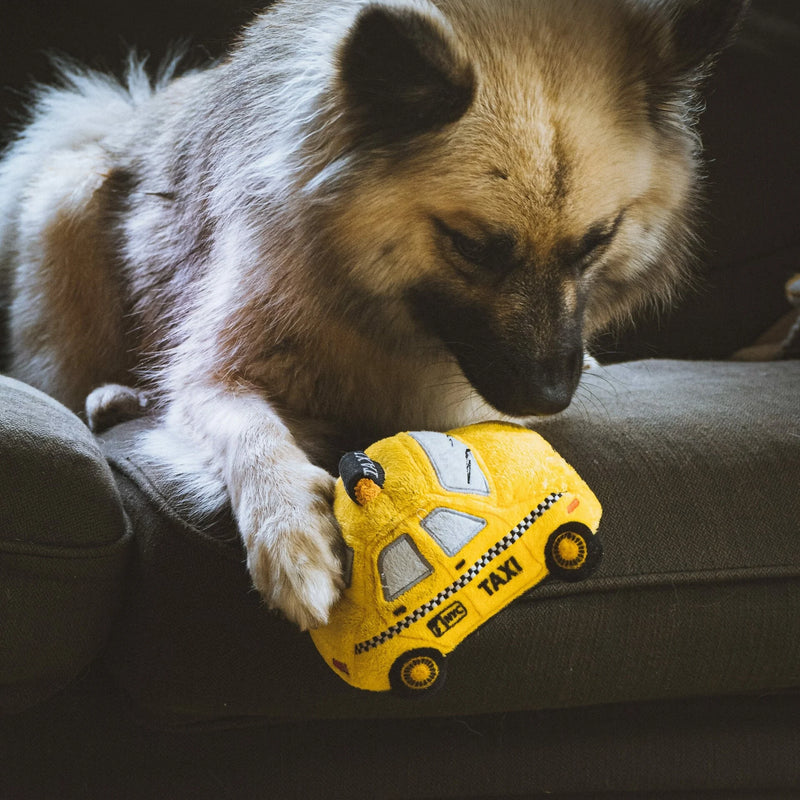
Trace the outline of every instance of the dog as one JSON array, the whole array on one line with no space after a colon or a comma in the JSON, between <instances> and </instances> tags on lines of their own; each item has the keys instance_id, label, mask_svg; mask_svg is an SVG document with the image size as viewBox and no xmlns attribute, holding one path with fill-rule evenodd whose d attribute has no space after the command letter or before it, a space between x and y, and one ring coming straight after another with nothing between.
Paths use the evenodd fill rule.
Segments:
<instances>
[{"instance_id":1,"label":"dog","mask_svg":"<svg viewBox=\"0 0 800 800\"><path fill-rule=\"evenodd\" d=\"M667 302L686 275L700 186L699 91L712 65L745 14L746 0L283 0L254 18L225 58L205 68L181 71L174 60L152 81L134 58L123 81L67 64L59 86L38 89L30 121L6 151L0 167L0 262L10 294L11 373L62 401L99 428L117 414L151 413L156 421L140 445L203 508L230 501L245 547L252 583L267 603L303 628L323 625L341 590L340 539L330 506L337 455L403 429L446 429L495 417L529 422L567 407L581 377L585 345L594 334L649 303Z\"/></svg>"}]
</instances>

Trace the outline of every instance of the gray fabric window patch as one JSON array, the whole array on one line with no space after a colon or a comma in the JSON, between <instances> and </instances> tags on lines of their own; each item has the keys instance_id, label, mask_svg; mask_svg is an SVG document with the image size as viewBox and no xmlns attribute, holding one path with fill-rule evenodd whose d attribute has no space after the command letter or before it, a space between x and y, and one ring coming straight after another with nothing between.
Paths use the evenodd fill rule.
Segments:
<instances>
[{"instance_id":1,"label":"gray fabric window patch","mask_svg":"<svg viewBox=\"0 0 800 800\"><path fill-rule=\"evenodd\" d=\"M437 543L448 556L454 556L484 528L488 525L486 520L466 513L443 507L438 507L429 513L421 522L421 526Z\"/></svg>"},{"instance_id":2,"label":"gray fabric window patch","mask_svg":"<svg viewBox=\"0 0 800 800\"><path fill-rule=\"evenodd\" d=\"M479 466L470 449L462 442L450 435L436 432L422 431L420 432L410 432L410 436L421 445L435 470L440 485L447 491L481 495L490 495L488 481Z\"/></svg>"},{"instance_id":3,"label":"gray fabric window patch","mask_svg":"<svg viewBox=\"0 0 800 800\"><path fill-rule=\"evenodd\" d=\"M378 567L384 596L387 601L393 601L433 572L431 565L426 561L417 548L410 535L403 534L383 549L378 558Z\"/></svg>"}]
</instances>

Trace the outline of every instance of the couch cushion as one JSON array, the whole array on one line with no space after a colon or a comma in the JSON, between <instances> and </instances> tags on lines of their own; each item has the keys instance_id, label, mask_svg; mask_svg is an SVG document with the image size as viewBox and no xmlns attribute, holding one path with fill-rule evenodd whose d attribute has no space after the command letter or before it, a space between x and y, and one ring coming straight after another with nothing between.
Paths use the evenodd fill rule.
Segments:
<instances>
[{"instance_id":1,"label":"couch cushion","mask_svg":"<svg viewBox=\"0 0 800 800\"><path fill-rule=\"evenodd\" d=\"M123 573L129 552L130 535L118 492L109 468L87 428L74 414L52 399L25 384L0 375L0 710L18 710L50 695L74 678L93 659L105 641L123 589Z\"/></svg>"},{"instance_id":2,"label":"couch cushion","mask_svg":"<svg viewBox=\"0 0 800 800\"><path fill-rule=\"evenodd\" d=\"M798 361L763 364L645 361L611 367L587 375L572 408L541 425L542 432L590 484L605 507L601 528L606 557L595 575L579 585L546 581L482 627L449 656L448 683L439 695L414 703L352 690L324 665L307 636L264 609L250 586L231 518L191 519L180 513L173 493L139 459L132 444L143 422L121 425L105 436L104 447L116 471L125 504L136 530L138 558L125 616L109 652L109 663L118 679L152 721L177 724L239 719L442 715L549 708L698 695L767 691L800 685L800 370Z\"/></svg>"}]
</instances>

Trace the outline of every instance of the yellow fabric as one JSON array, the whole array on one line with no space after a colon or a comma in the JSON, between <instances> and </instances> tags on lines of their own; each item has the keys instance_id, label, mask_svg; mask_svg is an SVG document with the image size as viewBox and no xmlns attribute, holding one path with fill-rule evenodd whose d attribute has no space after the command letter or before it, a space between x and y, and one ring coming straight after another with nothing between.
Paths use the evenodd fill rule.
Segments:
<instances>
[{"instance_id":1,"label":"yellow fabric","mask_svg":"<svg viewBox=\"0 0 800 800\"><path fill-rule=\"evenodd\" d=\"M444 656L487 619L548 575L543 551L549 535L565 522L579 522L596 532L602 514L599 502L575 471L534 431L504 423L486 423L454 430L447 434L467 448L488 482L489 494L450 492L443 488L425 449L407 432L379 441L366 450L368 456L382 465L386 474L383 491L364 493L364 505L352 501L338 480L334 508L346 545L353 551L351 584L333 611L328 625L310 633L319 651L337 675L356 687L376 691L388 690L391 667L404 654L418 648L432 648ZM421 524L434 509L451 509L475 525L475 519L487 521L485 527L451 557ZM416 583L393 599L388 600L381 581L382 550L404 536L402 558L417 560L427 571ZM518 538L508 545L508 535L542 502L553 503ZM566 540L559 552L565 562L580 558L578 546ZM420 666L406 670L410 676L425 671Z\"/></svg>"}]
</instances>

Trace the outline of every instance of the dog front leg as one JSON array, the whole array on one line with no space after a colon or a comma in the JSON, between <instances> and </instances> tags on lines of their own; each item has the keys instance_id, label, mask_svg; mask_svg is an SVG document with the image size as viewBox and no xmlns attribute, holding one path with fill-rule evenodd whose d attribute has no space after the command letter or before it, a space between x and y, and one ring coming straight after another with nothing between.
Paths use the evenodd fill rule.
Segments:
<instances>
[{"instance_id":1,"label":"dog front leg","mask_svg":"<svg viewBox=\"0 0 800 800\"><path fill-rule=\"evenodd\" d=\"M247 565L254 585L269 606L279 610L303 629L323 625L342 588L340 557L341 538L332 510L334 478L324 470L311 464L278 414L264 398L254 392L235 392L224 390L193 390L173 400L168 409L162 434L180 430L189 434L204 453L203 459L224 482L247 553ZM169 460L168 445L163 439L157 448Z\"/></svg>"}]
</instances>

